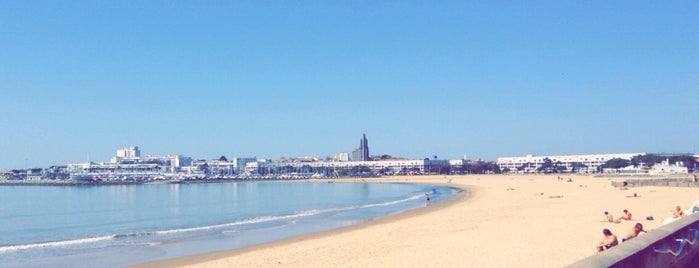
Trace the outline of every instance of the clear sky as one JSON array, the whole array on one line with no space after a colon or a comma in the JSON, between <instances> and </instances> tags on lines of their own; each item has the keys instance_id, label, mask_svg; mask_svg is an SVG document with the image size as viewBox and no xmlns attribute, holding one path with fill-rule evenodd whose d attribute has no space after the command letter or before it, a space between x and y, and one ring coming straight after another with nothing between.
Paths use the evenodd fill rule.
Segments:
<instances>
[{"instance_id":1,"label":"clear sky","mask_svg":"<svg viewBox=\"0 0 699 268\"><path fill-rule=\"evenodd\" d=\"M405 157L476 158L494 160L499 156L633 152L697 152L699 123L699 1L215 1L24 1L0 0L0 169L19 168L86 161L108 161L118 148L137 144L145 155L180 154L202 159L239 156L271 158L311 155L325 157L358 147L362 133L367 133L371 155L386 154Z\"/></svg>"}]
</instances>

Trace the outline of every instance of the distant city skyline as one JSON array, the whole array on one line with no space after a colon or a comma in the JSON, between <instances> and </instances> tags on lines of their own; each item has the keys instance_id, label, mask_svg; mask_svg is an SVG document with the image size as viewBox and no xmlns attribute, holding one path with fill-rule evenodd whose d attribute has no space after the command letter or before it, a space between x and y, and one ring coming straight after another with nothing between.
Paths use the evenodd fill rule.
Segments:
<instances>
[{"instance_id":1,"label":"distant city skyline","mask_svg":"<svg viewBox=\"0 0 699 268\"><path fill-rule=\"evenodd\" d=\"M368 140L365 133L360 140L360 147L353 150L354 157L343 160L338 160L336 156L301 155L293 156L267 157L263 156L259 159L266 159L274 161L281 160L287 161L294 159L305 161L315 159L320 162L326 159L332 159L329 161L344 161L348 162L361 161L377 161L372 157L378 157L383 155L369 155ZM66 162L57 162L41 166L27 166L27 168L45 168L56 165L77 164L91 162L98 163L111 162L115 162L125 158L136 158L141 157L141 152L138 146L129 145L125 147L116 149L116 155L109 160L101 159L87 159L84 161L78 161L70 163ZM497 157L497 163L503 158L529 158L533 157L540 158L549 156L543 155L526 154L517 156L509 155L502 155ZM220 155L221 156L199 157L190 158L196 160L217 160L222 157L234 159L238 158L242 159L246 156ZM465 154L462 158L457 157L453 158L438 158L442 160L474 160L496 162L495 160L478 157L467 158ZM664 152L650 152L650 154L671 155L690 155L697 156L697 153L687 152L674 152L670 153ZM631 155L638 155L647 154L647 152L638 152L634 153L624 152L617 152L611 154L607 153L589 154L592 155L612 155L616 154ZM403 156L389 155L394 159L405 159L420 160L424 158L404 158ZM166 154L171 156L188 157L192 156L178 153ZM580 155L565 153L558 156L551 156L552 157L570 156L579 157ZM146 153L145 156L152 157L162 157L162 155ZM423 157L426 159L437 159L437 155ZM24 169L24 167L13 167L8 169ZM259 157L255 156L248 159L256 159ZM346 152L342 152L339 154L346 154ZM629 159L629 156L624 157Z\"/></svg>"},{"instance_id":2,"label":"distant city skyline","mask_svg":"<svg viewBox=\"0 0 699 268\"><path fill-rule=\"evenodd\" d=\"M135 144L150 155L182 154L203 160L223 156L278 158L310 155L324 157L357 149L356 138L364 132L371 138L371 155L386 154L414 159L437 156L441 159L480 158L492 161L501 156L584 154L631 152L697 152L699 86L699 17L699 2L658 3L621 1L509 3L449 1L445 2L244 2L18 1L0 1L0 169L50 166L54 164L109 160L115 149Z\"/></svg>"}]
</instances>

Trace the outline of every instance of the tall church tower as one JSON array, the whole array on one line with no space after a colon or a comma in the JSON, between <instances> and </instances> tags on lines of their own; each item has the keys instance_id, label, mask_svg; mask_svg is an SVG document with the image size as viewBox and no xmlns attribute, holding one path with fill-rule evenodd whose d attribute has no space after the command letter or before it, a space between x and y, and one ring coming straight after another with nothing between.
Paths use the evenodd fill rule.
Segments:
<instances>
[{"instance_id":1,"label":"tall church tower","mask_svg":"<svg viewBox=\"0 0 699 268\"><path fill-rule=\"evenodd\" d=\"M360 147L352 151L352 161L369 161L370 159L369 152L368 141L365 134L363 134L363 136L360 140Z\"/></svg>"},{"instance_id":2,"label":"tall church tower","mask_svg":"<svg viewBox=\"0 0 699 268\"><path fill-rule=\"evenodd\" d=\"M360 148L362 155L362 161L368 161L370 160L369 153L368 141L365 134L363 134L363 136L361 140L360 141Z\"/></svg>"}]
</instances>

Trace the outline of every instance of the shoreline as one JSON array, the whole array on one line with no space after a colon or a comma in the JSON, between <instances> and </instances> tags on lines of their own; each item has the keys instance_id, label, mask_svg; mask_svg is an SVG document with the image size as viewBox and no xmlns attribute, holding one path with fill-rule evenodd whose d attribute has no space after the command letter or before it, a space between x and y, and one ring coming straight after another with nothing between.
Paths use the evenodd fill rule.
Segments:
<instances>
[{"instance_id":1,"label":"shoreline","mask_svg":"<svg viewBox=\"0 0 699 268\"><path fill-rule=\"evenodd\" d=\"M208 179L204 180L167 180L145 181L85 181L63 180L0 180L0 186L45 186L68 187L89 187L131 185L146 185L169 184L193 184L212 183L243 182L266 181L308 181L311 179L285 179L275 180L253 179Z\"/></svg>"},{"instance_id":2,"label":"shoreline","mask_svg":"<svg viewBox=\"0 0 699 268\"><path fill-rule=\"evenodd\" d=\"M402 212L364 221L360 223L329 230L296 235L268 242L247 246L240 248L223 250L172 258L151 261L127 266L132 268L175 267L191 266L195 267L203 263L255 251L265 248L287 246L296 243L315 239L331 237L336 235L360 230L374 225L389 224L393 222L417 216L428 214L435 210L441 209L469 199L473 196L475 191L469 188L455 186L447 183L430 183L427 185L445 186L459 189L460 191L440 202L432 203L428 206L411 209ZM378 178L372 178L365 182L378 183L384 182L399 183L414 183L397 180L381 180ZM338 182L355 182L356 178L339 178L341 179L334 179Z\"/></svg>"},{"instance_id":3,"label":"shoreline","mask_svg":"<svg viewBox=\"0 0 699 268\"><path fill-rule=\"evenodd\" d=\"M612 186L612 182L622 181L628 178L614 178L573 175L570 182L557 180L556 175L471 175L466 176L444 176L400 177L367 179L368 182L399 182L437 184L464 189L463 198L455 198L442 205L436 204L431 208L417 209L351 226L324 232L302 235L244 248L189 256L144 263L132 267L221 267L242 266L265 267L282 265L286 267L381 267L385 266L424 267L462 267L465 262L471 266L502 267L561 267L595 254L595 248L602 237L601 230L607 228L621 237L638 221L650 232L661 225L664 218L671 217L674 206L679 205L686 210L699 196L699 188L644 186L621 190ZM616 217L620 216L622 208L634 212L634 220L616 224L603 221L603 212L608 211ZM654 221L645 220L646 216L654 216Z\"/></svg>"},{"instance_id":4,"label":"shoreline","mask_svg":"<svg viewBox=\"0 0 699 268\"><path fill-rule=\"evenodd\" d=\"M94 266L123 267L149 261L244 247L307 233L318 232L359 224L379 218L425 207L424 194L429 192L434 204L439 204L462 191L453 187L399 182L391 183L367 183L352 179L331 183L320 181L275 181L214 184L129 186L97 187L0 187L5 197L7 207L18 209L5 216L5 222L10 224L7 242L0 247L1 258L10 267L33 266L49 263L60 266L68 266L78 264ZM45 211L33 221L12 225L16 218L31 215L32 211ZM45 207L46 201L33 203L21 202L25 196L35 196L40 200L56 200L51 207ZM122 219L135 225L125 227L108 219ZM21 226L36 226L37 231L27 232ZM41 237L41 241L27 241L26 236ZM81 217L86 211L101 217ZM76 200L88 200L87 205L82 202L76 207ZM46 221L55 223L31 225Z\"/></svg>"}]
</instances>

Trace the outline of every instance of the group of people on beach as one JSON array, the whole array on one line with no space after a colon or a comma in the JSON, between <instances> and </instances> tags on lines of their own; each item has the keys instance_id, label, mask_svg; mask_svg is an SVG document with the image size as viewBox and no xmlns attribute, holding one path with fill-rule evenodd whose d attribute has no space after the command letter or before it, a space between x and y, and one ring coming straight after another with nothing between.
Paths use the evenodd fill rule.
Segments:
<instances>
[{"instance_id":1,"label":"group of people on beach","mask_svg":"<svg viewBox=\"0 0 699 268\"><path fill-rule=\"evenodd\" d=\"M619 244L617 236L613 234L610 230L605 228L602 232L604 237L601 242L597 246L597 251L599 252L610 248ZM622 217L614 219L613 215L607 211L604 212L605 218L606 221L612 223L619 223L623 220L628 221L632 221L632 216L631 212L624 208ZM622 239L621 241L624 242L633 238L637 236L642 232L647 232L643 229L643 225L638 221L628 232ZM673 212L673 218L679 218L685 215L680 206L676 206Z\"/></svg>"},{"instance_id":2,"label":"group of people on beach","mask_svg":"<svg viewBox=\"0 0 699 268\"><path fill-rule=\"evenodd\" d=\"M619 223L623 220L628 221L632 220L632 213L626 209L623 210L623 215L620 217L616 219L615 220L612 214L611 214L607 211L604 212L605 217L607 222L614 223Z\"/></svg>"},{"instance_id":3,"label":"group of people on beach","mask_svg":"<svg viewBox=\"0 0 699 268\"><path fill-rule=\"evenodd\" d=\"M617 236L612 233L609 229L603 229L603 233L604 237L597 247L598 252L608 249L619 244ZM637 236L642 232L647 232L643 229L643 225L640 223L636 223L622 239L622 243Z\"/></svg>"},{"instance_id":4,"label":"group of people on beach","mask_svg":"<svg viewBox=\"0 0 699 268\"><path fill-rule=\"evenodd\" d=\"M559 176L557 176L557 180L559 181L563 181L564 179L563 177ZM572 177L568 177L565 181L568 182L572 182L574 181L570 178Z\"/></svg>"}]
</instances>

